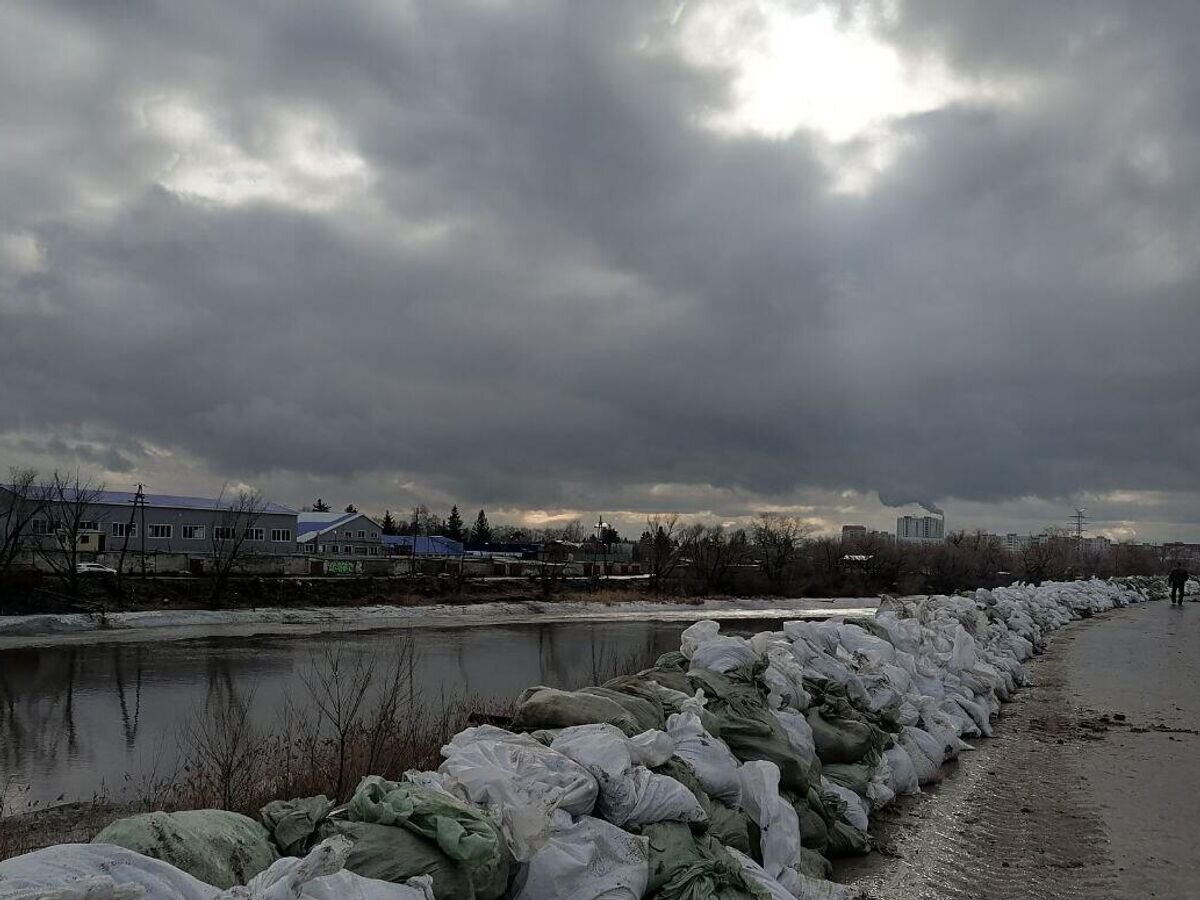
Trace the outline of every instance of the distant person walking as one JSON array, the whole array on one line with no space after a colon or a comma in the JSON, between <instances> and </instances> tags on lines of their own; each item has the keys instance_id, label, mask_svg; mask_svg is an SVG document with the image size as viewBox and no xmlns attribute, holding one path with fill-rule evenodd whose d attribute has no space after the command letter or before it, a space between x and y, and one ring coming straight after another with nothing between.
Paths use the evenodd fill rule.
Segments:
<instances>
[{"instance_id":1,"label":"distant person walking","mask_svg":"<svg viewBox=\"0 0 1200 900\"><path fill-rule=\"evenodd\" d=\"M1181 564L1177 563L1168 575L1168 581L1171 591L1171 597L1172 605L1183 605L1184 592L1186 584L1189 578L1189 573Z\"/></svg>"}]
</instances>

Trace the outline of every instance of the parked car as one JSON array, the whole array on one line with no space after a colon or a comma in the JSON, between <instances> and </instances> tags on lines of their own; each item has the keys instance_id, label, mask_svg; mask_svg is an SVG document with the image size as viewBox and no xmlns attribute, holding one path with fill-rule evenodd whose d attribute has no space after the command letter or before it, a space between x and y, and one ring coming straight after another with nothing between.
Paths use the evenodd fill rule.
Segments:
<instances>
[{"instance_id":1,"label":"parked car","mask_svg":"<svg viewBox=\"0 0 1200 900\"><path fill-rule=\"evenodd\" d=\"M84 562L76 565L76 573L79 575L99 575L104 574L109 575L113 575L117 574L115 569L98 563Z\"/></svg>"}]
</instances>

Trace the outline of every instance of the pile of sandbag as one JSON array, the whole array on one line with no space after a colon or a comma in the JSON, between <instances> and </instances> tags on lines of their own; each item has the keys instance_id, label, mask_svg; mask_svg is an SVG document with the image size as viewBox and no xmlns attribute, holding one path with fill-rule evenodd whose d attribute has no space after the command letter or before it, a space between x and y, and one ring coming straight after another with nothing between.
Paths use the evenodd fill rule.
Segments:
<instances>
[{"instance_id":1,"label":"pile of sandbag","mask_svg":"<svg viewBox=\"0 0 1200 900\"><path fill-rule=\"evenodd\" d=\"M405 773L399 781L367 776L342 807L322 796L269 803L256 820L213 810L132 817L112 824L92 845L70 845L0 863L0 900L10 897L148 898L206 900L218 896L382 900L774 900L854 897L855 890L829 882L832 858L871 851L870 818L875 811L940 779L944 763L973 748L967 739L990 736L994 716L1024 680L1023 664L1044 646L1047 633L1073 620L1162 595L1156 580L1123 579L1006 587L960 595L886 599L872 618L785 622L781 629L746 638L722 634L718 622L701 621L684 630L679 651L665 654L649 669L574 692L536 686L520 695L510 729L487 725L465 729L444 746L437 771Z\"/></svg>"}]
</instances>

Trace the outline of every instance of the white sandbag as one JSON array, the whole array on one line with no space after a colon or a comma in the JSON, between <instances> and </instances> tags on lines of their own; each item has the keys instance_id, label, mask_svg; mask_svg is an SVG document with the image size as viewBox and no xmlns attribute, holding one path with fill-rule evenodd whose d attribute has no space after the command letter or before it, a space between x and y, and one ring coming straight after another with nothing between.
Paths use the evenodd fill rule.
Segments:
<instances>
[{"instance_id":1,"label":"white sandbag","mask_svg":"<svg viewBox=\"0 0 1200 900\"><path fill-rule=\"evenodd\" d=\"M719 623L711 620L701 620L691 625L682 632L680 639L680 652L685 658L690 660L697 647L718 637L720 628Z\"/></svg>"},{"instance_id":2,"label":"white sandbag","mask_svg":"<svg viewBox=\"0 0 1200 900\"><path fill-rule=\"evenodd\" d=\"M904 752L915 775L919 785L923 786L940 781L940 764L935 762L922 750L921 745L908 736L905 728L897 738L898 748ZM899 771L897 765L898 761L894 758L888 758L893 767L893 771Z\"/></svg>"},{"instance_id":3,"label":"white sandbag","mask_svg":"<svg viewBox=\"0 0 1200 900\"><path fill-rule=\"evenodd\" d=\"M552 742L551 749L563 754L582 766L595 778L600 789L595 812L603 819L618 826L644 825L662 821L702 822L708 819L698 800L683 784L668 776L652 773L646 767L633 764L629 741L619 729L606 723L564 728Z\"/></svg>"},{"instance_id":4,"label":"white sandbag","mask_svg":"<svg viewBox=\"0 0 1200 900\"><path fill-rule=\"evenodd\" d=\"M773 711L773 714L787 735L789 744L794 754L806 768L811 766L817 757L812 728L804 714L781 708Z\"/></svg>"},{"instance_id":5,"label":"white sandbag","mask_svg":"<svg viewBox=\"0 0 1200 900\"><path fill-rule=\"evenodd\" d=\"M45 848L0 862L0 899L53 896L117 900L133 897L140 891L145 900L214 900L220 890L163 861L150 858L122 847L103 844L63 844Z\"/></svg>"},{"instance_id":6,"label":"white sandbag","mask_svg":"<svg viewBox=\"0 0 1200 900\"><path fill-rule=\"evenodd\" d=\"M694 668L703 668L722 673L727 673L742 667L753 665L756 659L753 649L745 639L719 636L697 646L693 651L690 662Z\"/></svg>"},{"instance_id":7,"label":"white sandbag","mask_svg":"<svg viewBox=\"0 0 1200 900\"><path fill-rule=\"evenodd\" d=\"M667 721L667 729L675 744L675 756L690 766L704 791L712 798L732 808L737 808L741 802L741 784L738 774L739 761L724 742L708 733L695 713L685 712L671 715Z\"/></svg>"},{"instance_id":8,"label":"white sandbag","mask_svg":"<svg viewBox=\"0 0 1200 900\"><path fill-rule=\"evenodd\" d=\"M766 657L769 663L763 673L763 678L769 689L768 702L772 709L784 707L801 712L807 710L811 703L811 698L803 683L803 669L789 650L776 647L767 650Z\"/></svg>"},{"instance_id":9,"label":"white sandbag","mask_svg":"<svg viewBox=\"0 0 1200 900\"><path fill-rule=\"evenodd\" d=\"M675 751L675 742L668 733L660 730L649 730L625 739L634 764L652 768L656 768L664 764L671 758Z\"/></svg>"},{"instance_id":10,"label":"white sandbag","mask_svg":"<svg viewBox=\"0 0 1200 900\"><path fill-rule=\"evenodd\" d=\"M939 767L946 761L947 747L944 740L919 727L911 726L902 729L900 741L907 748L910 743L919 747L923 754Z\"/></svg>"},{"instance_id":11,"label":"white sandbag","mask_svg":"<svg viewBox=\"0 0 1200 900\"><path fill-rule=\"evenodd\" d=\"M551 815L558 809L575 816L589 814L594 807L599 789L595 779L584 767L568 757L524 735L519 735L491 726L478 726L459 733L441 751L445 760L438 769L455 791L469 801L490 810L502 826L510 850L518 861L526 861L549 835Z\"/></svg>"},{"instance_id":12,"label":"white sandbag","mask_svg":"<svg viewBox=\"0 0 1200 900\"><path fill-rule=\"evenodd\" d=\"M760 843L763 867L772 877L779 879L783 873L797 864L800 856L801 836L798 816L794 808L779 795L779 770L775 763L761 760L744 763L739 772L742 784L742 808L761 829Z\"/></svg>"},{"instance_id":13,"label":"white sandbag","mask_svg":"<svg viewBox=\"0 0 1200 900\"><path fill-rule=\"evenodd\" d=\"M869 830L869 808L866 800L852 790L823 776L820 780L820 789L822 793L833 794L840 800L845 807L844 818L852 826L864 832Z\"/></svg>"},{"instance_id":14,"label":"white sandbag","mask_svg":"<svg viewBox=\"0 0 1200 900\"><path fill-rule=\"evenodd\" d=\"M283 858L272 864L268 869L252 878L245 887L232 888L216 900L434 900L432 878L427 875L414 877L401 884L363 877L342 869L353 842L343 836L334 836L322 842L303 858Z\"/></svg>"},{"instance_id":15,"label":"white sandbag","mask_svg":"<svg viewBox=\"0 0 1200 900\"><path fill-rule=\"evenodd\" d=\"M550 837L522 869L514 886L514 900L641 900L648 883L648 839L631 834L601 820L585 816L574 823L561 811L554 816L554 829Z\"/></svg>"}]
</instances>

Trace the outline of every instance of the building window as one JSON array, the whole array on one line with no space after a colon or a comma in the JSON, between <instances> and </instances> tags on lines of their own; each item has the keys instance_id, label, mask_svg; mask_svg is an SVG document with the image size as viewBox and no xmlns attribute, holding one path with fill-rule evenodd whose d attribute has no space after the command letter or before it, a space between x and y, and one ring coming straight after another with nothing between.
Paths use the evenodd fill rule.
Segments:
<instances>
[{"instance_id":1,"label":"building window","mask_svg":"<svg viewBox=\"0 0 1200 900\"><path fill-rule=\"evenodd\" d=\"M315 549L315 545L313 543L309 543L305 545L305 552L309 553L313 553ZM324 547L322 545L321 552L324 552Z\"/></svg>"},{"instance_id":2,"label":"building window","mask_svg":"<svg viewBox=\"0 0 1200 900\"><path fill-rule=\"evenodd\" d=\"M115 538L136 538L138 534L138 527L137 523L125 523L115 522L111 524L111 535Z\"/></svg>"},{"instance_id":3,"label":"building window","mask_svg":"<svg viewBox=\"0 0 1200 900\"><path fill-rule=\"evenodd\" d=\"M182 538L186 540L205 540L205 526L201 525L182 525Z\"/></svg>"},{"instance_id":4,"label":"building window","mask_svg":"<svg viewBox=\"0 0 1200 900\"><path fill-rule=\"evenodd\" d=\"M99 530L97 521L93 520L82 520L79 524L78 531L95 531Z\"/></svg>"},{"instance_id":5,"label":"building window","mask_svg":"<svg viewBox=\"0 0 1200 900\"><path fill-rule=\"evenodd\" d=\"M367 548L362 546L358 546L360 547L355 548L354 552L358 555L367 555Z\"/></svg>"},{"instance_id":6,"label":"building window","mask_svg":"<svg viewBox=\"0 0 1200 900\"><path fill-rule=\"evenodd\" d=\"M274 542L290 542L292 539L292 533L290 529L272 529L272 535L271 540Z\"/></svg>"},{"instance_id":7,"label":"building window","mask_svg":"<svg viewBox=\"0 0 1200 900\"><path fill-rule=\"evenodd\" d=\"M155 539L171 539L173 535L173 525L169 524L150 524L148 528L148 537Z\"/></svg>"},{"instance_id":8,"label":"building window","mask_svg":"<svg viewBox=\"0 0 1200 900\"><path fill-rule=\"evenodd\" d=\"M343 553L346 555L353 555L353 547L350 545L345 545L343 548Z\"/></svg>"},{"instance_id":9,"label":"building window","mask_svg":"<svg viewBox=\"0 0 1200 900\"><path fill-rule=\"evenodd\" d=\"M370 549L370 555L375 556L379 556L379 548L373 545Z\"/></svg>"},{"instance_id":10,"label":"building window","mask_svg":"<svg viewBox=\"0 0 1200 900\"><path fill-rule=\"evenodd\" d=\"M214 538L219 541L235 540L235 530L233 527L225 526L214 526Z\"/></svg>"},{"instance_id":11,"label":"building window","mask_svg":"<svg viewBox=\"0 0 1200 900\"><path fill-rule=\"evenodd\" d=\"M33 519L31 523L31 531L34 536L47 536L53 534L53 529L49 520L37 519Z\"/></svg>"},{"instance_id":12,"label":"building window","mask_svg":"<svg viewBox=\"0 0 1200 900\"><path fill-rule=\"evenodd\" d=\"M87 534L80 534L78 538L78 544L81 546L86 546L90 545L91 541L91 535Z\"/></svg>"},{"instance_id":13,"label":"building window","mask_svg":"<svg viewBox=\"0 0 1200 900\"><path fill-rule=\"evenodd\" d=\"M357 537L360 539L365 539L366 535L366 531L364 530L359 530L357 533Z\"/></svg>"},{"instance_id":14,"label":"building window","mask_svg":"<svg viewBox=\"0 0 1200 900\"><path fill-rule=\"evenodd\" d=\"M245 539L249 541L263 541L265 538L265 529L261 527L250 527L245 529Z\"/></svg>"},{"instance_id":15,"label":"building window","mask_svg":"<svg viewBox=\"0 0 1200 900\"><path fill-rule=\"evenodd\" d=\"M370 536L371 540L378 540L379 538L379 533L377 532L371 531Z\"/></svg>"},{"instance_id":16,"label":"building window","mask_svg":"<svg viewBox=\"0 0 1200 900\"><path fill-rule=\"evenodd\" d=\"M326 553L326 545L322 544L318 546L318 553L322 555Z\"/></svg>"}]
</instances>

